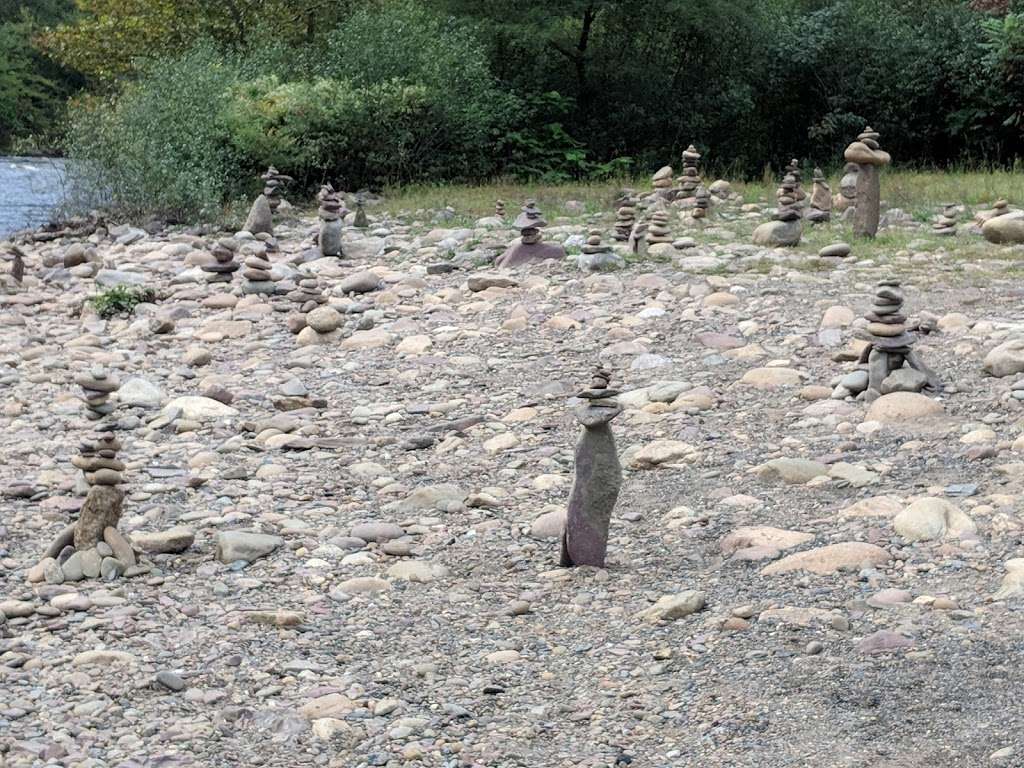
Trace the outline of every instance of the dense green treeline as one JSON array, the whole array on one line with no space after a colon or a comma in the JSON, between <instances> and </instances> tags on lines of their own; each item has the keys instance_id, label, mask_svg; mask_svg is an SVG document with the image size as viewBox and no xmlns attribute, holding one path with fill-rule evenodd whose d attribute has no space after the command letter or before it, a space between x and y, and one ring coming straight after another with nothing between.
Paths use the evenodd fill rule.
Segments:
<instances>
[{"instance_id":1,"label":"dense green treeline","mask_svg":"<svg viewBox=\"0 0 1024 768\"><path fill-rule=\"evenodd\" d=\"M85 189L102 190L108 201L130 212L190 216L215 210L250 187L258 169L272 162L310 188L327 179L348 188L412 181L480 179L500 174L554 180L647 171L672 160L692 141L701 149L711 170L751 177L794 156L809 164L836 165L847 142L868 122L881 132L884 145L902 165L1011 165L1021 152L1024 103L1024 0L982 3L963 0L560 0L136 0L0 0L0 118L0 143L28 134L54 135L63 124L60 107L73 91L64 147L89 177Z\"/></svg>"}]
</instances>

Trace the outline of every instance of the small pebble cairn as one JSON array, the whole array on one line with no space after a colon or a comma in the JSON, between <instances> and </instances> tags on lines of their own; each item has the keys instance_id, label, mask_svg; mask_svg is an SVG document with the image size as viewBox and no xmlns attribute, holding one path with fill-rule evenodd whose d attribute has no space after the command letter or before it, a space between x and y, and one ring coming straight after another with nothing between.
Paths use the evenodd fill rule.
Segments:
<instances>
[{"instance_id":1,"label":"small pebble cairn","mask_svg":"<svg viewBox=\"0 0 1024 768\"><path fill-rule=\"evenodd\" d=\"M301 279L295 288L286 294L287 299L297 304L300 312L307 313L319 306L326 303L327 299L317 277L307 277Z\"/></svg>"},{"instance_id":2,"label":"small pebble cairn","mask_svg":"<svg viewBox=\"0 0 1024 768\"><path fill-rule=\"evenodd\" d=\"M72 459L72 465L83 471L86 483L90 486L116 486L122 484L125 465L116 458L122 444L112 431L98 431L91 434L80 443L79 454Z\"/></svg>"},{"instance_id":3,"label":"small pebble cairn","mask_svg":"<svg viewBox=\"0 0 1024 768\"><path fill-rule=\"evenodd\" d=\"M109 400L111 394L119 389L120 383L118 379L103 368L97 366L76 377L75 381L83 391L82 399L86 406L86 417L93 421L98 421L113 412L114 406Z\"/></svg>"},{"instance_id":4,"label":"small pebble cairn","mask_svg":"<svg viewBox=\"0 0 1024 768\"><path fill-rule=\"evenodd\" d=\"M673 183L673 170L671 166L664 166L652 176L652 184L655 194L666 199L670 196Z\"/></svg>"},{"instance_id":5,"label":"small pebble cairn","mask_svg":"<svg viewBox=\"0 0 1024 768\"><path fill-rule=\"evenodd\" d=\"M646 235L646 241L648 245L652 245L660 243L672 243L673 239L669 225L669 215L667 211L660 209L653 212L651 216Z\"/></svg>"},{"instance_id":6,"label":"small pebble cairn","mask_svg":"<svg viewBox=\"0 0 1024 768\"><path fill-rule=\"evenodd\" d=\"M286 185L294 179L279 172L271 165L268 169L261 177L264 183L263 194L267 199L271 212L275 214L283 199L283 192Z\"/></svg>"},{"instance_id":7,"label":"small pebble cairn","mask_svg":"<svg viewBox=\"0 0 1024 768\"><path fill-rule=\"evenodd\" d=\"M805 191L802 186L802 173L798 160L794 158L790 161L785 170L785 176L791 176L795 182L795 186L793 190L793 195L795 199L795 204L799 206L805 202L807 196Z\"/></svg>"},{"instance_id":8,"label":"small pebble cairn","mask_svg":"<svg viewBox=\"0 0 1024 768\"><path fill-rule=\"evenodd\" d=\"M676 181L679 188L678 197L684 199L694 197L702 182L698 167L701 155L692 144L682 153L683 173Z\"/></svg>"},{"instance_id":9,"label":"small pebble cairn","mask_svg":"<svg viewBox=\"0 0 1024 768\"><path fill-rule=\"evenodd\" d=\"M272 263L261 255L251 254L245 258L242 275L246 282L242 291L247 294L256 294L271 295L275 293L277 288L276 284L277 278L271 273Z\"/></svg>"},{"instance_id":10,"label":"small pebble cairn","mask_svg":"<svg viewBox=\"0 0 1024 768\"><path fill-rule=\"evenodd\" d=\"M932 231L934 235L943 236L954 236L957 231L957 208L956 204L946 204L942 212L933 224Z\"/></svg>"},{"instance_id":11,"label":"small pebble cairn","mask_svg":"<svg viewBox=\"0 0 1024 768\"><path fill-rule=\"evenodd\" d=\"M540 228L548 225L534 200L529 199L524 204L514 224L521 231L521 239L524 244L532 244L539 243L543 237Z\"/></svg>"},{"instance_id":12,"label":"small pebble cairn","mask_svg":"<svg viewBox=\"0 0 1024 768\"><path fill-rule=\"evenodd\" d=\"M494 212L494 216L500 219L504 219L506 215L506 204L504 200L498 199L495 203Z\"/></svg>"},{"instance_id":13,"label":"small pebble cairn","mask_svg":"<svg viewBox=\"0 0 1024 768\"><path fill-rule=\"evenodd\" d=\"M356 209L353 222L353 226L360 229L364 229L368 228L369 224L367 215L365 211L365 203L363 198L361 195L356 198Z\"/></svg>"},{"instance_id":14,"label":"small pebble cairn","mask_svg":"<svg viewBox=\"0 0 1024 768\"><path fill-rule=\"evenodd\" d=\"M318 237L318 244L321 254L326 257L331 256L338 257L342 256L342 241L343 219L346 213L340 195L328 184L323 186L318 194L319 205L318 214L320 221Z\"/></svg>"},{"instance_id":15,"label":"small pebble cairn","mask_svg":"<svg viewBox=\"0 0 1024 768\"><path fill-rule=\"evenodd\" d=\"M799 180L791 174L786 174L777 192L778 209L773 218L778 221L792 221L800 219L801 215L798 209L799 197Z\"/></svg>"},{"instance_id":16,"label":"small pebble cairn","mask_svg":"<svg viewBox=\"0 0 1024 768\"><path fill-rule=\"evenodd\" d=\"M603 245L602 240L601 229L591 229L588 233L588 237L585 244L581 247L581 251L585 254L591 255L598 254L607 253L612 250L610 245Z\"/></svg>"},{"instance_id":17,"label":"small pebble cairn","mask_svg":"<svg viewBox=\"0 0 1024 768\"><path fill-rule=\"evenodd\" d=\"M224 238L217 241L212 248L212 254L215 260L214 264L204 264L200 269L207 274L207 283L224 283L231 282L234 272L238 271L240 266L235 260L238 245L237 241L231 238Z\"/></svg>"},{"instance_id":18,"label":"small pebble cairn","mask_svg":"<svg viewBox=\"0 0 1024 768\"><path fill-rule=\"evenodd\" d=\"M695 202L692 217L695 219L704 219L708 216L710 205L711 195L708 189L702 183L694 192Z\"/></svg>"},{"instance_id":19,"label":"small pebble cairn","mask_svg":"<svg viewBox=\"0 0 1024 768\"><path fill-rule=\"evenodd\" d=\"M636 201L632 198L627 196L620 199L616 211L616 215L615 232L613 236L615 240L622 242L628 241L631 233L636 222Z\"/></svg>"}]
</instances>

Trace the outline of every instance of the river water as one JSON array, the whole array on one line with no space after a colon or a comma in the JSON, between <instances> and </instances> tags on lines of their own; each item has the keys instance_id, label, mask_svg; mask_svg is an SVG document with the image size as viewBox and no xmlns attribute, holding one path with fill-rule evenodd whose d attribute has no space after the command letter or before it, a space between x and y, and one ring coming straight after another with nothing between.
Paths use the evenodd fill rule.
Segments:
<instances>
[{"instance_id":1,"label":"river water","mask_svg":"<svg viewBox=\"0 0 1024 768\"><path fill-rule=\"evenodd\" d=\"M52 213L65 200L65 169L63 160L47 158L0 157L0 238L20 229L39 226L48 222Z\"/></svg>"}]
</instances>

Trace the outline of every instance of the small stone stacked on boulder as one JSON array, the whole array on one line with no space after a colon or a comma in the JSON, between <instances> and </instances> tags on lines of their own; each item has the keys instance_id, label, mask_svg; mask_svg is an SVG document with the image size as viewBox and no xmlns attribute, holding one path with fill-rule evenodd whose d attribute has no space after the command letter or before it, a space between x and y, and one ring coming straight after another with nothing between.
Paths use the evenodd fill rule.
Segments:
<instances>
[{"instance_id":1,"label":"small stone stacked on boulder","mask_svg":"<svg viewBox=\"0 0 1024 768\"><path fill-rule=\"evenodd\" d=\"M806 218L813 223L829 222L833 203L830 187L826 178L820 168L814 168L810 206Z\"/></svg>"},{"instance_id":2,"label":"small stone stacked on boulder","mask_svg":"<svg viewBox=\"0 0 1024 768\"><path fill-rule=\"evenodd\" d=\"M678 188L677 198L685 200L694 197L702 182L698 167L701 155L692 144L682 153L683 170L681 175L676 181Z\"/></svg>"},{"instance_id":3,"label":"small stone stacked on boulder","mask_svg":"<svg viewBox=\"0 0 1024 768\"><path fill-rule=\"evenodd\" d=\"M623 242L628 241L636 221L636 203L635 199L627 195L617 200L615 231L613 236L616 241Z\"/></svg>"},{"instance_id":4,"label":"small stone stacked on boulder","mask_svg":"<svg viewBox=\"0 0 1024 768\"><path fill-rule=\"evenodd\" d=\"M671 166L664 166L655 173L652 177L652 184L655 194L663 199L668 199L672 196L673 176L673 170Z\"/></svg>"},{"instance_id":5,"label":"small stone stacked on boulder","mask_svg":"<svg viewBox=\"0 0 1024 768\"><path fill-rule=\"evenodd\" d=\"M899 280L891 278L879 281L872 309L865 316L867 327L857 330L856 337L868 342L858 361L867 371L867 376L847 376L840 384L846 391L868 401L893 392L941 392L943 386L933 372L925 366L918 355L912 348L918 337L907 329L907 319L902 310L904 300Z\"/></svg>"},{"instance_id":6,"label":"small stone stacked on boulder","mask_svg":"<svg viewBox=\"0 0 1024 768\"><path fill-rule=\"evenodd\" d=\"M506 204L504 200L498 199L495 203L494 212L494 216L500 219L504 219L506 215Z\"/></svg>"},{"instance_id":7,"label":"small stone stacked on boulder","mask_svg":"<svg viewBox=\"0 0 1024 768\"><path fill-rule=\"evenodd\" d=\"M772 221L763 223L756 228L753 234L753 242L758 245L773 247L787 247L799 245L802 234L802 215L797 205L798 180L791 174L787 174L776 192L778 207Z\"/></svg>"},{"instance_id":8,"label":"small stone stacked on boulder","mask_svg":"<svg viewBox=\"0 0 1024 768\"><path fill-rule=\"evenodd\" d=\"M266 172L260 177L264 183L263 193L257 198L252 207L244 227L245 230L255 235L260 233L273 234L273 215L281 204L284 186L294 179L279 172L271 165Z\"/></svg>"},{"instance_id":9,"label":"small stone stacked on boulder","mask_svg":"<svg viewBox=\"0 0 1024 768\"><path fill-rule=\"evenodd\" d=\"M857 179L859 171L859 166L854 163L847 163L844 168L844 174L841 179L840 184L840 192L834 196L832 202L833 208L836 212L841 214L850 209L854 208L856 204L856 193Z\"/></svg>"},{"instance_id":10,"label":"small stone stacked on boulder","mask_svg":"<svg viewBox=\"0 0 1024 768\"><path fill-rule=\"evenodd\" d=\"M856 163L858 167L856 194L856 211L853 217L853 232L860 236L873 238L877 233L880 216L880 168L891 163L890 155L880 149L879 134L870 127L866 127L862 133L845 150L844 157L847 162Z\"/></svg>"},{"instance_id":11,"label":"small stone stacked on boulder","mask_svg":"<svg viewBox=\"0 0 1024 768\"><path fill-rule=\"evenodd\" d=\"M304 320L304 326L298 333L297 342L299 346L305 346L329 344L339 340L340 334L339 329L343 321L342 315L331 306L317 306L306 314Z\"/></svg>"},{"instance_id":12,"label":"small stone stacked on boulder","mask_svg":"<svg viewBox=\"0 0 1024 768\"><path fill-rule=\"evenodd\" d=\"M560 245L542 243L541 227L548 226L534 200L527 200L513 226L520 230L520 238L512 243L495 261L497 267L516 267L533 262L551 259L564 259L566 254Z\"/></svg>"},{"instance_id":13,"label":"small stone stacked on boulder","mask_svg":"<svg viewBox=\"0 0 1024 768\"><path fill-rule=\"evenodd\" d=\"M211 250L215 263L202 265L200 269L208 274L207 283L222 283L231 282L233 275L241 266L235 261L238 242L232 238L222 238L217 241Z\"/></svg>"},{"instance_id":14,"label":"small stone stacked on boulder","mask_svg":"<svg viewBox=\"0 0 1024 768\"><path fill-rule=\"evenodd\" d=\"M652 213L648 225L645 239L648 247L660 244L671 244L673 239L669 224L670 218L668 211L660 208Z\"/></svg>"},{"instance_id":15,"label":"small stone stacked on boulder","mask_svg":"<svg viewBox=\"0 0 1024 768\"><path fill-rule=\"evenodd\" d=\"M343 255L342 246L343 217L348 213L339 194L334 190L332 185L326 183L318 194L319 205L318 214L320 221L318 236L318 246L321 254L325 257L339 257Z\"/></svg>"},{"instance_id":16,"label":"small stone stacked on boulder","mask_svg":"<svg viewBox=\"0 0 1024 768\"><path fill-rule=\"evenodd\" d=\"M957 204L946 204L943 209L933 224L932 233L939 236L954 236L957 231Z\"/></svg>"},{"instance_id":17,"label":"small stone stacked on boulder","mask_svg":"<svg viewBox=\"0 0 1024 768\"><path fill-rule=\"evenodd\" d=\"M696 190L694 194L695 201L692 216L695 219L704 219L708 216L710 207L711 195L710 191L702 184Z\"/></svg>"},{"instance_id":18,"label":"small stone stacked on boulder","mask_svg":"<svg viewBox=\"0 0 1024 768\"><path fill-rule=\"evenodd\" d=\"M94 366L86 372L76 376L75 381L83 390L82 399L87 409L86 414L87 418L93 421L97 421L113 412L115 405L109 402L110 395L118 390L120 386L119 379L100 366Z\"/></svg>"},{"instance_id":19,"label":"small stone stacked on boulder","mask_svg":"<svg viewBox=\"0 0 1024 768\"><path fill-rule=\"evenodd\" d=\"M602 243L602 237L600 229L590 229L586 243L581 248L582 253L578 259L578 266L585 271L598 272L619 269L625 266L623 259L614 253L611 246Z\"/></svg>"},{"instance_id":20,"label":"small stone stacked on boulder","mask_svg":"<svg viewBox=\"0 0 1024 768\"><path fill-rule=\"evenodd\" d=\"M253 294L272 295L277 292L277 282L279 278L275 277L271 271L273 265L264 255L250 254L245 259L242 275L246 282L242 289L244 294Z\"/></svg>"},{"instance_id":21,"label":"small stone stacked on boulder","mask_svg":"<svg viewBox=\"0 0 1024 768\"><path fill-rule=\"evenodd\" d=\"M993 210L980 212L976 215L975 220L980 226L980 232L988 242L999 244L1017 244L1024 243L1024 211L1010 209L1008 202L1001 199L996 202Z\"/></svg>"}]
</instances>

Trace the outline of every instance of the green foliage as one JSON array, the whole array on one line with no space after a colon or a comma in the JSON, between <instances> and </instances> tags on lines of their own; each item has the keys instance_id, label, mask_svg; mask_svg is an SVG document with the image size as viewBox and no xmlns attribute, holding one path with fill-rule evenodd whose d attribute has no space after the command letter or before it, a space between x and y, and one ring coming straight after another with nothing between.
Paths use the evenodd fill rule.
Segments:
<instances>
[{"instance_id":1,"label":"green foliage","mask_svg":"<svg viewBox=\"0 0 1024 768\"><path fill-rule=\"evenodd\" d=\"M131 315L138 304L154 302L155 294L152 289L122 285L118 285L101 293L88 298L88 302L101 318L106 319L120 315Z\"/></svg>"}]
</instances>

